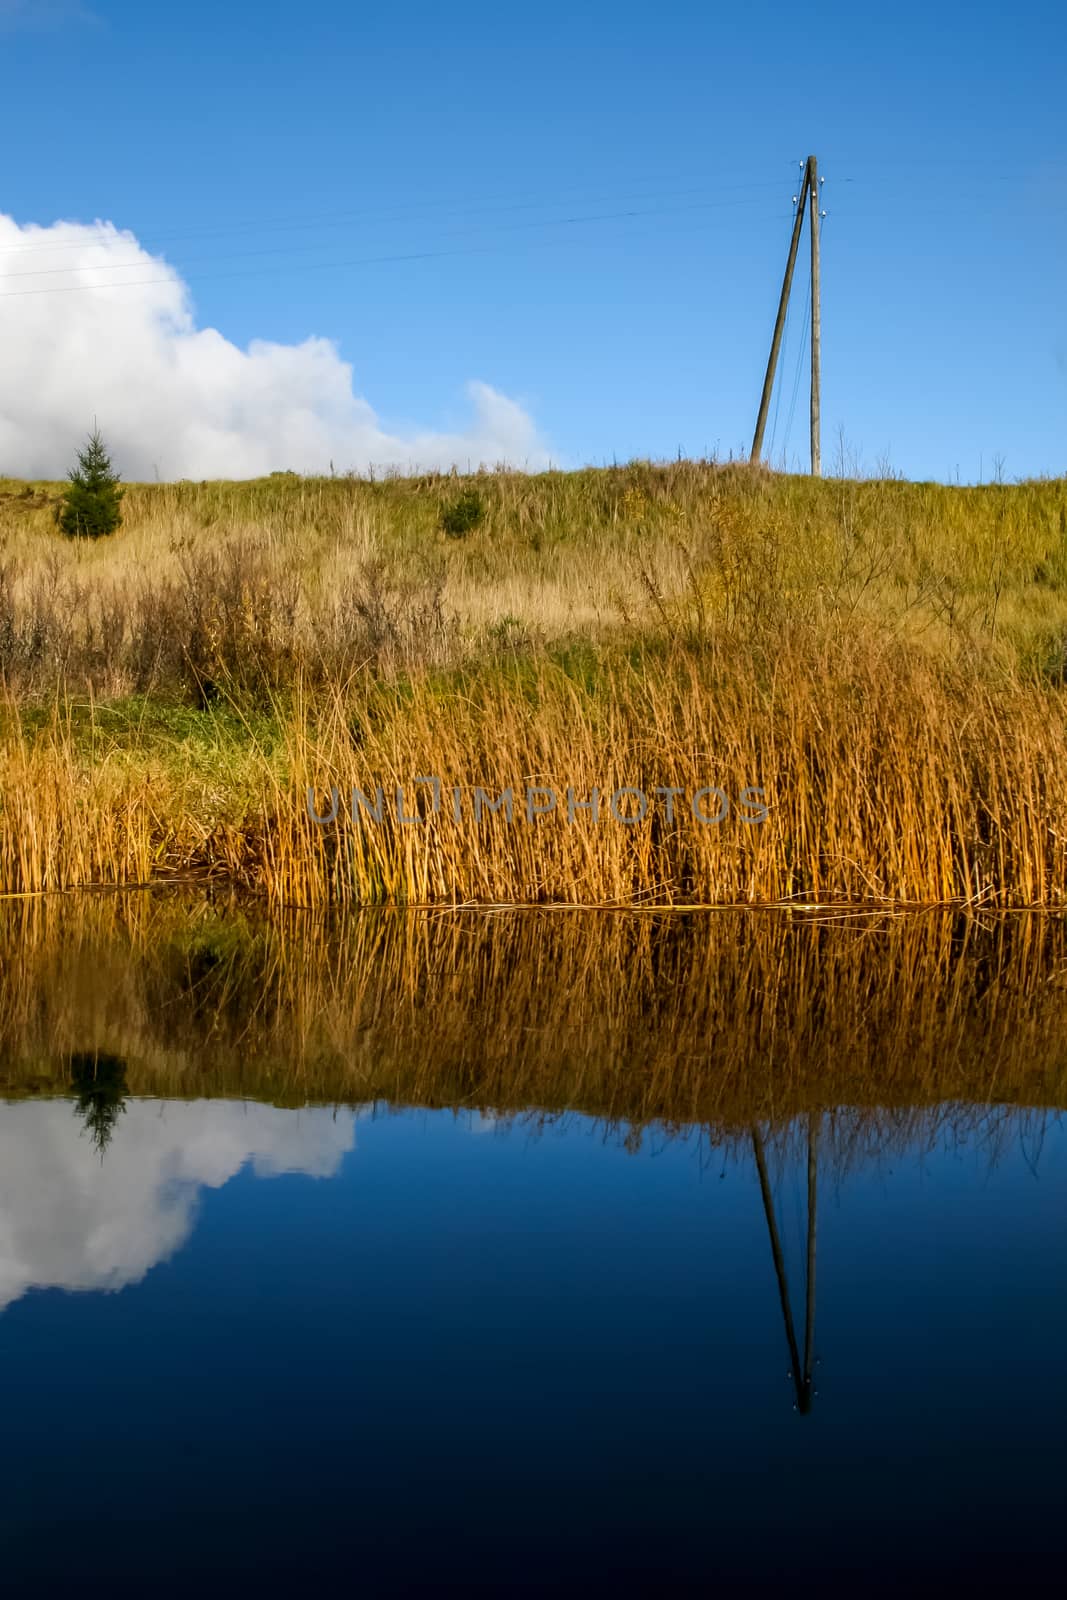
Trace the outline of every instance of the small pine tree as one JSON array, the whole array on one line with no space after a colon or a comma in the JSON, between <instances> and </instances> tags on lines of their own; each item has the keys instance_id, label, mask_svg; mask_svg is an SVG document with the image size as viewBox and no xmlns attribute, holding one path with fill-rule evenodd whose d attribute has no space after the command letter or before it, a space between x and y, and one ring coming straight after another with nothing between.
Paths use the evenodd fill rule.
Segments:
<instances>
[{"instance_id":1,"label":"small pine tree","mask_svg":"<svg viewBox=\"0 0 1067 1600\"><path fill-rule=\"evenodd\" d=\"M64 494L57 516L59 528L70 537L98 538L110 534L120 526L122 490L99 432L95 427L86 446L78 455L78 466L69 473L70 483Z\"/></svg>"}]
</instances>

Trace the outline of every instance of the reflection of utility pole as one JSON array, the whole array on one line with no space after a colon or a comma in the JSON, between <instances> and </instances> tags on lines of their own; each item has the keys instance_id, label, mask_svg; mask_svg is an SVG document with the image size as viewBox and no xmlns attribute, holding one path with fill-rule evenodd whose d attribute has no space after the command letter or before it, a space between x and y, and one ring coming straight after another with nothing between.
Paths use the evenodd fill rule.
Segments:
<instances>
[{"instance_id":1,"label":"reflection of utility pole","mask_svg":"<svg viewBox=\"0 0 1067 1600\"><path fill-rule=\"evenodd\" d=\"M811 1411L813 1392L815 1297L817 1157L819 1121L815 1114L809 1112L807 1149L808 1213L805 1299L805 1337L803 1358L801 1362L792 1315L787 1278L761 1136L757 1128L752 1126L751 1135L770 1241L791 1364L791 1376L794 1382L798 1411L805 1414Z\"/></svg>"},{"instance_id":2,"label":"reflection of utility pole","mask_svg":"<svg viewBox=\"0 0 1067 1600\"><path fill-rule=\"evenodd\" d=\"M806 1393L812 1395L814 1348L814 1335L816 1292L816 1218L818 1134L820 1124L814 1113L809 1112L807 1122L807 1173L808 1183L807 1212L806 1311L805 1336L804 1383Z\"/></svg>"}]
</instances>

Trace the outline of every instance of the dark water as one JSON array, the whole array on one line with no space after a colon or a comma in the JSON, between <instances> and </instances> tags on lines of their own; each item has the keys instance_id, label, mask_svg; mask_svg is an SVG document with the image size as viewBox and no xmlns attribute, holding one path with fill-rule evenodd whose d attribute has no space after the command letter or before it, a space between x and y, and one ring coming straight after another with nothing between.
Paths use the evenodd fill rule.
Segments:
<instances>
[{"instance_id":1,"label":"dark water","mask_svg":"<svg viewBox=\"0 0 1067 1600\"><path fill-rule=\"evenodd\" d=\"M551 1120L447 1110L285 1109L249 1101L127 1098L117 1093L0 1104L0 1574L9 1594L536 1592L775 1592L817 1579L823 1593L1031 1591L1063 1576L1067 1379L1067 1123L1055 1112L936 1105L916 1114L821 1113L732 1133L647 1131L639 1141L575 1113ZM806 1267L815 1246L812 1395L803 1390ZM791 1353L772 1240L777 1236L800 1371ZM809 1171L817 1206L809 1228Z\"/></svg>"}]
</instances>

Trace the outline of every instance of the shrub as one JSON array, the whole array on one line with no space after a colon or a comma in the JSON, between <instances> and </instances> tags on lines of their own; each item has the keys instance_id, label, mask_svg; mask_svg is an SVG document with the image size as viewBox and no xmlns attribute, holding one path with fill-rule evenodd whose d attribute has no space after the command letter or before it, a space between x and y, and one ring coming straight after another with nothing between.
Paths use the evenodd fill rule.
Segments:
<instances>
[{"instance_id":1,"label":"shrub","mask_svg":"<svg viewBox=\"0 0 1067 1600\"><path fill-rule=\"evenodd\" d=\"M480 524L484 518L485 509L482 497L475 488L466 488L442 508L440 526L447 536L455 539L462 538Z\"/></svg>"},{"instance_id":2,"label":"shrub","mask_svg":"<svg viewBox=\"0 0 1067 1600\"><path fill-rule=\"evenodd\" d=\"M70 482L58 510L57 521L62 531L70 537L98 538L110 534L120 526L122 490L99 432L94 429L85 448L78 455L78 466L69 473Z\"/></svg>"}]
</instances>

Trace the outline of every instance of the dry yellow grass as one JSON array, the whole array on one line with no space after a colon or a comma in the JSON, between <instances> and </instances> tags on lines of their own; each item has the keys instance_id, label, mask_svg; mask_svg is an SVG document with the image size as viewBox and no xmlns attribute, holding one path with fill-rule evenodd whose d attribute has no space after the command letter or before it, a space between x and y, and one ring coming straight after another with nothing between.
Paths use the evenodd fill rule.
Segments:
<instances>
[{"instance_id":1,"label":"dry yellow grass","mask_svg":"<svg viewBox=\"0 0 1067 1600\"><path fill-rule=\"evenodd\" d=\"M704 463L680 462L564 474L485 473L460 482L442 475L377 483L278 477L250 484L188 484L129 487L122 532L94 545L59 538L51 514L61 487L0 481L0 673L28 687L91 682L98 694L169 687L170 645L203 652L199 665L240 671L244 649L267 658L280 651L279 667L357 661L368 648L382 656L459 661L493 643L596 635L626 622L655 627L665 611L750 627L783 614L840 626L859 616L943 652L1049 664L1067 637L1067 484L1064 480L969 489L889 481L811 480ZM465 537L448 538L441 517L464 484L476 486L484 516ZM174 624L187 630L177 641L161 637ZM415 623L439 621L433 638Z\"/></svg>"},{"instance_id":2,"label":"dry yellow grass","mask_svg":"<svg viewBox=\"0 0 1067 1600\"><path fill-rule=\"evenodd\" d=\"M51 524L49 487L0 486L0 890L18 893L182 875L223 879L279 904L402 902L720 903L789 900L1061 906L1067 896L1067 731L1063 712L1067 627L1067 487L1061 482L964 491L898 483L815 482L695 463L571 474L477 476L481 518L461 539L444 531L459 484L450 478L133 487L122 533L92 546L64 542ZM396 821L395 790L428 775L442 780L441 810L415 825ZM734 803L722 824L702 825L688 807L695 790L719 784ZM633 828L610 818L610 795L625 785L649 796L648 818ZM513 792L516 818L474 814L474 788ZM320 829L306 815L309 787L323 807L332 788L342 797L337 825ZM352 788L386 797L380 822L351 818ZM557 812L526 822L526 788L554 789ZM740 793L756 786L766 793L767 821L741 821ZM598 789L603 816L567 818L567 790L585 802ZM672 821L655 788L681 789Z\"/></svg>"}]
</instances>

